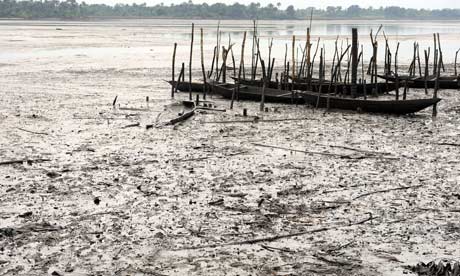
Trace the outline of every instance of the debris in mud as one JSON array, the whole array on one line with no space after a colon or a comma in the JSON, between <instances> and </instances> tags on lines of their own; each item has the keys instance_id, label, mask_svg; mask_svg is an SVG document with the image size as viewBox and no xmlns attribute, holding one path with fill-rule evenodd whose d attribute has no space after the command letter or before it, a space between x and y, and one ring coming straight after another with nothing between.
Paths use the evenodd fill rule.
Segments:
<instances>
[{"instance_id":1,"label":"debris in mud","mask_svg":"<svg viewBox=\"0 0 460 276\"><path fill-rule=\"evenodd\" d=\"M431 261L425 264L426 263L421 262L414 266L405 267L409 270L415 273L420 276L460 276L460 262L455 260L444 259L437 261Z\"/></svg>"}]
</instances>

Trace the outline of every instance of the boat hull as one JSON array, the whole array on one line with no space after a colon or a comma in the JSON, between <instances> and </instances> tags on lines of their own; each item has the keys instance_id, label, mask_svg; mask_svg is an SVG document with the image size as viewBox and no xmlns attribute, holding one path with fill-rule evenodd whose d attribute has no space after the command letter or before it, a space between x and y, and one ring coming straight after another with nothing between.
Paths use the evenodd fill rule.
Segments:
<instances>
[{"instance_id":1,"label":"boat hull","mask_svg":"<svg viewBox=\"0 0 460 276\"><path fill-rule=\"evenodd\" d=\"M366 112L371 113L380 113L401 115L406 114L415 113L431 106L439 102L442 99L436 98L403 100L370 100L358 99L342 98L331 96L329 99L329 108L334 109L349 110ZM318 105L321 108L327 108L328 96L324 95L320 95L317 93L304 92L301 94L304 99L305 103L314 106Z\"/></svg>"}]
</instances>

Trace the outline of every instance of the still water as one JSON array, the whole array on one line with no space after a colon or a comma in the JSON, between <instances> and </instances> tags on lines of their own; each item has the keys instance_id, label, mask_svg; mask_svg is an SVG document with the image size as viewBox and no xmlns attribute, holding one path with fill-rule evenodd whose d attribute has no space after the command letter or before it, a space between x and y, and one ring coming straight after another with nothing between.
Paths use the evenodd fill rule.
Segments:
<instances>
[{"instance_id":1,"label":"still water","mask_svg":"<svg viewBox=\"0 0 460 276\"><path fill-rule=\"evenodd\" d=\"M27 60L31 62L35 59L52 58L72 55L76 57L89 57L96 64L113 62L113 58L121 60L128 55L139 55L139 61L144 54L144 64L155 67L170 67L173 44L178 42L178 62L187 62L190 51L191 25L195 22L194 50L194 68L200 68L200 29L203 28L204 40L205 63L211 63L217 32L218 20L143 19L139 20L60 21L38 21L4 20L0 21L0 63L14 63L21 60ZM390 46L394 54L397 43L401 43L398 58L399 63L408 63L413 57L413 42L420 43L420 54L423 63L423 51L429 47L433 48L433 33L440 33L445 63L454 62L455 53L460 46L460 21L398 21L376 20L317 20L312 23L312 41L315 48L319 38L319 46L325 48L327 60L332 60L335 40L339 39L338 47L346 48L347 40L350 41L351 28L358 27L360 44L363 45L365 60L369 59L371 52L369 35L372 29L374 33L382 26L378 39L379 43L379 59L382 60L384 55L384 34L388 37ZM273 38L273 56L279 66L284 59L286 44L288 48L288 57L292 57L292 37L296 36L296 55L301 56L300 46L304 47L307 27L310 21L257 21L262 55L267 58L269 41ZM234 44L233 49L236 60L239 60L243 35L246 30L248 38L246 45L246 62L250 61L253 21L224 20L220 21L221 45ZM154 60L149 60L152 53L154 53Z\"/></svg>"}]
</instances>

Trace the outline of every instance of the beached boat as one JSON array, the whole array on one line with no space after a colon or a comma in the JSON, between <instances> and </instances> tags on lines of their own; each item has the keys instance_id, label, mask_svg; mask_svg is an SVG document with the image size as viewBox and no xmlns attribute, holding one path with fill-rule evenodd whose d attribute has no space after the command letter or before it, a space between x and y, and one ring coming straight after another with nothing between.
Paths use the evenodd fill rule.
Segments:
<instances>
[{"instance_id":1,"label":"beached boat","mask_svg":"<svg viewBox=\"0 0 460 276\"><path fill-rule=\"evenodd\" d=\"M338 97L331 95L321 94L313 92L301 92L301 95L304 99L305 103L313 106L317 106L322 108L326 108L329 99L329 108L334 109L350 110L375 113L400 114L398 115L414 113L429 107L439 102L442 99L436 98L401 100L371 100L346 98Z\"/></svg>"},{"instance_id":2,"label":"beached boat","mask_svg":"<svg viewBox=\"0 0 460 276\"><path fill-rule=\"evenodd\" d=\"M382 79L387 80L393 83L399 81L399 86L404 88L406 80L408 88L425 88L425 77L413 77L405 75L400 76L399 75L397 79L395 75L378 75L378 77ZM439 89L460 89L460 77L454 76L441 76L439 80ZM426 81L426 88L434 88L436 83L436 77L433 76L429 76Z\"/></svg>"},{"instance_id":3,"label":"beached boat","mask_svg":"<svg viewBox=\"0 0 460 276\"><path fill-rule=\"evenodd\" d=\"M170 85L174 87L177 85L177 91L184 92L189 92L190 83L188 82L167 81ZM199 93L204 92L204 83L200 82L192 82L191 85L191 91L193 92L197 92ZM211 87L212 87L210 83L208 83L208 88L207 92L211 92Z\"/></svg>"},{"instance_id":4,"label":"beached boat","mask_svg":"<svg viewBox=\"0 0 460 276\"><path fill-rule=\"evenodd\" d=\"M349 84L339 83L330 85L330 81L324 81L321 86L318 79L313 79L310 86L306 81L285 84L281 84L277 82L273 81L267 82L267 87L272 89L293 90L308 91L317 92L321 89L321 93L329 93L329 88L331 93L350 95L352 86L353 85ZM365 92L370 96L374 94L374 88L375 90L375 94L379 95L388 92L395 90L396 86L395 84L391 82L388 83L382 82L375 84L357 84L357 96L363 96ZM241 79L240 83L244 85L262 86L262 80L255 80ZM238 82L237 78L234 78L235 82Z\"/></svg>"},{"instance_id":5,"label":"beached boat","mask_svg":"<svg viewBox=\"0 0 460 276\"><path fill-rule=\"evenodd\" d=\"M212 86L213 93L220 95L227 99L231 99L235 90L235 101L237 98L240 100L261 101L262 95L262 87L242 85L240 86L239 93L236 93L237 88L238 84L217 84ZM294 91L293 92L289 91L267 88L265 90L265 102L277 103L298 104L303 104L304 102L303 98L298 95L298 92Z\"/></svg>"}]
</instances>

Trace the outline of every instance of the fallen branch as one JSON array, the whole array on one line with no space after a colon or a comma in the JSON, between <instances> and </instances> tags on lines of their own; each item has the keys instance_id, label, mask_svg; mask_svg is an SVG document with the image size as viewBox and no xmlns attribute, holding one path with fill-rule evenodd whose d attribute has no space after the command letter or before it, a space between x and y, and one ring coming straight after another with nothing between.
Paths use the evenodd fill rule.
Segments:
<instances>
[{"instance_id":1,"label":"fallen branch","mask_svg":"<svg viewBox=\"0 0 460 276\"><path fill-rule=\"evenodd\" d=\"M355 158L354 158L350 155L344 155L332 153L324 152L309 151L301 150L294 149L276 146L267 145L256 143L250 143L256 146L269 148L285 150L290 151L303 153L308 154L315 154L319 155L332 156L342 158L357 159Z\"/></svg>"},{"instance_id":2,"label":"fallen branch","mask_svg":"<svg viewBox=\"0 0 460 276\"><path fill-rule=\"evenodd\" d=\"M124 129L133 127L137 127L141 125L140 124L139 122L137 123L135 123L127 125L121 128L123 128Z\"/></svg>"},{"instance_id":3,"label":"fallen branch","mask_svg":"<svg viewBox=\"0 0 460 276\"><path fill-rule=\"evenodd\" d=\"M276 119L272 119L262 120L257 117L253 118L255 119L249 120L241 120L221 121L217 121L203 122L203 124L220 124L239 123L250 123L269 122L274 122L293 121L312 120L314 119L310 118L288 118Z\"/></svg>"},{"instance_id":4,"label":"fallen branch","mask_svg":"<svg viewBox=\"0 0 460 276\"><path fill-rule=\"evenodd\" d=\"M354 200L379 193L383 193L393 191L402 190L406 190L408 189L421 187L424 185L413 185L415 186L411 186L399 187L390 189L380 190L375 191L363 194L360 195L352 199Z\"/></svg>"},{"instance_id":5,"label":"fallen branch","mask_svg":"<svg viewBox=\"0 0 460 276\"><path fill-rule=\"evenodd\" d=\"M266 237L248 240L239 241L227 243L206 245L193 247L188 247L176 249L173 249L173 251L188 250L192 250L210 248L214 248L228 246L244 245L249 244L254 244L266 242L271 242L276 241L281 239L294 237L323 232L331 230L336 230L357 225L363 224L367 222L375 219L379 217L373 217L371 213L368 218L357 222L342 226L326 227L310 230L298 232L288 234L271 236L272 237Z\"/></svg>"},{"instance_id":6,"label":"fallen branch","mask_svg":"<svg viewBox=\"0 0 460 276\"><path fill-rule=\"evenodd\" d=\"M452 143L443 142L439 143L436 143L437 145L448 146L460 147L460 144L456 143Z\"/></svg>"},{"instance_id":7,"label":"fallen branch","mask_svg":"<svg viewBox=\"0 0 460 276\"><path fill-rule=\"evenodd\" d=\"M390 153L382 152L378 152L361 149L345 146L327 145L324 146L328 146L332 148L339 148L354 151L368 154L381 155L390 155Z\"/></svg>"},{"instance_id":8,"label":"fallen branch","mask_svg":"<svg viewBox=\"0 0 460 276\"><path fill-rule=\"evenodd\" d=\"M24 160L16 160L4 161L0 162L0 165L7 165L20 164L24 164L22 163L27 162L30 166L33 163L43 162L52 161L49 159L40 159L32 160L26 159Z\"/></svg>"},{"instance_id":9,"label":"fallen branch","mask_svg":"<svg viewBox=\"0 0 460 276\"><path fill-rule=\"evenodd\" d=\"M30 133L34 134L43 135L49 135L48 133L42 132L38 132L32 131L18 127L17 128L17 129Z\"/></svg>"},{"instance_id":10,"label":"fallen branch","mask_svg":"<svg viewBox=\"0 0 460 276\"><path fill-rule=\"evenodd\" d=\"M204 110L213 111L222 112L226 112L226 109L219 109L207 107L198 107L195 109L200 110Z\"/></svg>"}]
</instances>

